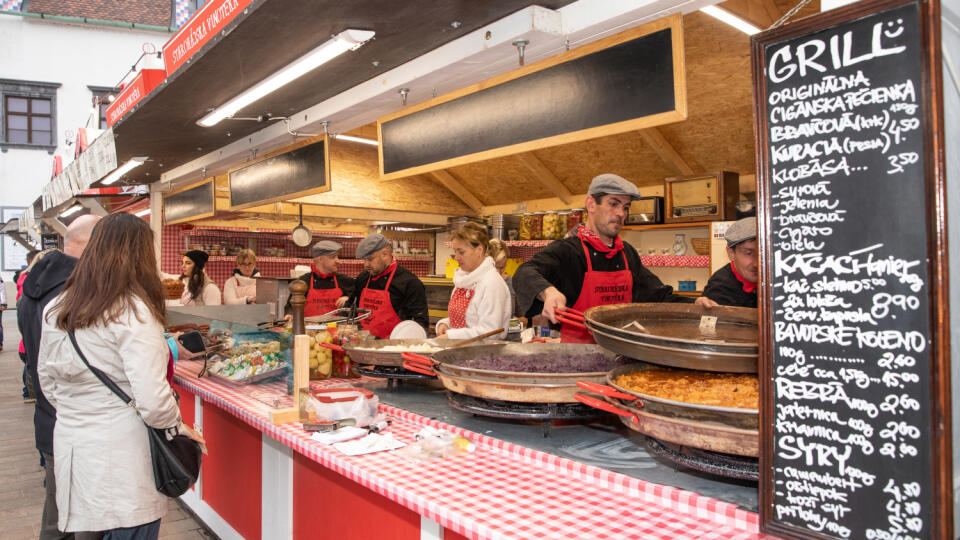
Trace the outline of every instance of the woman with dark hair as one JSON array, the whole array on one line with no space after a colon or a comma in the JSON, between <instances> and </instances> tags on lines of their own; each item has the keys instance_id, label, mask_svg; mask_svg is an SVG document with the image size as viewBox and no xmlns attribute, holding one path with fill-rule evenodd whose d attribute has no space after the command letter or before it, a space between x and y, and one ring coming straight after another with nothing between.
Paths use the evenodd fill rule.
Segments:
<instances>
[{"instance_id":1,"label":"woman with dark hair","mask_svg":"<svg viewBox=\"0 0 960 540\"><path fill-rule=\"evenodd\" d=\"M182 260L182 272L181 277L185 285L181 298L181 304L185 306L198 305L222 305L221 291L207 274L204 269L209 256L206 252L199 250L192 250L185 253Z\"/></svg>"},{"instance_id":2,"label":"woman with dark hair","mask_svg":"<svg viewBox=\"0 0 960 540\"><path fill-rule=\"evenodd\" d=\"M154 254L153 234L146 222L123 212L99 221L87 246L61 292L44 310L38 367L39 380L43 393L58 412L54 432L54 465L57 489L58 529L64 532L105 532L104 538L157 539L159 523L167 508L167 498L155 489L146 425L181 432L202 443L202 438L182 423L172 389L165 378L169 354L162 332L165 318L164 295ZM71 331L90 366L100 369L134 400L127 407L84 363L70 339Z\"/></svg>"}]
</instances>

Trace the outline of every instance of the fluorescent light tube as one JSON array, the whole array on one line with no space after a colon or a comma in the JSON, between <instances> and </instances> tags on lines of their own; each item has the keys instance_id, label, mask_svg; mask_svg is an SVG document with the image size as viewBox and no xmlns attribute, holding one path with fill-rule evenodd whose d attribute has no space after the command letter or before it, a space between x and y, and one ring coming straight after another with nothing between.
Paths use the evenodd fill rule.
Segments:
<instances>
[{"instance_id":1,"label":"fluorescent light tube","mask_svg":"<svg viewBox=\"0 0 960 540\"><path fill-rule=\"evenodd\" d=\"M79 211L83 208L80 204L75 204L60 214L59 217L64 218L69 216Z\"/></svg>"},{"instance_id":2,"label":"fluorescent light tube","mask_svg":"<svg viewBox=\"0 0 960 540\"><path fill-rule=\"evenodd\" d=\"M148 208L135 213L133 214L137 217L142 217L151 213L150 209Z\"/></svg>"},{"instance_id":3,"label":"fluorescent light tube","mask_svg":"<svg viewBox=\"0 0 960 540\"><path fill-rule=\"evenodd\" d=\"M121 178L126 173L145 162L147 158L133 158L113 171L102 180L102 184L107 185L112 184Z\"/></svg>"},{"instance_id":4,"label":"fluorescent light tube","mask_svg":"<svg viewBox=\"0 0 960 540\"><path fill-rule=\"evenodd\" d=\"M255 85L209 113L196 122L200 125L206 127L211 127L225 118L231 117L241 109L265 96L338 56L348 50L354 50L372 38L376 32L363 30L349 29L338 34L303 56L289 64Z\"/></svg>"},{"instance_id":5,"label":"fluorescent light tube","mask_svg":"<svg viewBox=\"0 0 960 540\"><path fill-rule=\"evenodd\" d=\"M379 144L377 140L358 137L347 135L338 134L336 137L337 140L349 141L354 142L376 146Z\"/></svg>"},{"instance_id":6,"label":"fluorescent light tube","mask_svg":"<svg viewBox=\"0 0 960 540\"><path fill-rule=\"evenodd\" d=\"M715 6L707 6L699 10L749 35L753 35L762 31L753 25L726 11Z\"/></svg>"}]
</instances>

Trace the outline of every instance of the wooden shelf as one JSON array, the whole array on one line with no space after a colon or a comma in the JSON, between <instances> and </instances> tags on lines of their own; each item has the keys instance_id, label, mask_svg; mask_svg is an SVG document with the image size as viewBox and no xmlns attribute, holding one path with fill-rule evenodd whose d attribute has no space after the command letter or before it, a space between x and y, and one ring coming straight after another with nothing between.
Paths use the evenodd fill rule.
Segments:
<instances>
[{"instance_id":1,"label":"wooden shelf","mask_svg":"<svg viewBox=\"0 0 960 540\"><path fill-rule=\"evenodd\" d=\"M257 262L266 262L285 263L309 265L312 264L312 259L308 258L286 257L279 257L257 256ZM236 263L236 256L210 256L208 262L223 262ZM425 256L414 256L398 255L397 258L399 261L410 260L423 260L434 261L433 255ZM340 259L340 261L345 263L354 262L362 262L362 259Z\"/></svg>"},{"instance_id":2,"label":"wooden shelf","mask_svg":"<svg viewBox=\"0 0 960 540\"><path fill-rule=\"evenodd\" d=\"M623 230L639 231L658 230L698 229L701 228L705 228L709 229L713 222L709 222L672 223L641 225L627 225L623 226Z\"/></svg>"},{"instance_id":3,"label":"wooden shelf","mask_svg":"<svg viewBox=\"0 0 960 540\"><path fill-rule=\"evenodd\" d=\"M675 289L674 294L681 296L696 297L702 296L702 291L676 291Z\"/></svg>"}]
</instances>

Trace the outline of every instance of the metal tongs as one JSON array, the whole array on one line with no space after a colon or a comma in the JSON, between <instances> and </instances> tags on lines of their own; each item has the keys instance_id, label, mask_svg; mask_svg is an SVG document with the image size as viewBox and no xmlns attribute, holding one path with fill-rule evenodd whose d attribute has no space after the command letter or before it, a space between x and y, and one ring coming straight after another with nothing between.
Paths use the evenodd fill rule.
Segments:
<instances>
[{"instance_id":1,"label":"metal tongs","mask_svg":"<svg viewBox=\"0 0 960 540\"><path fill-rule=\"evenodd\" d=\"M584 313L571 307L562 307L556 309L556 319L564 324L579 328L584 330L588 330L585 324L585 318Z\"/></svg>"}]
</instances>

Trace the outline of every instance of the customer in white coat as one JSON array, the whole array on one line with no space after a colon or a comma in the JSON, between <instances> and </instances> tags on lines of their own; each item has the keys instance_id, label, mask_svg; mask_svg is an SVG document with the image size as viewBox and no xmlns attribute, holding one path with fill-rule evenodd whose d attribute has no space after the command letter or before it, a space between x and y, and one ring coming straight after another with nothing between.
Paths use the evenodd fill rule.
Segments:
<instances>
[{"instance_id":1,"label":"customer in white coat","mask_svg":"<svg viewBox=\"0 0 960 540\"><path fill-rule=\"evenodd\" d=\"M456 270L453 280L455 287L448 305L448 317L437 322L436 329L437 336L453 339L468 339L499 328L507 328L512 312L512 304L508 286L497 270L493 259L489 255L489 238L485 227L476 223L469 222L452 235L451 245L460 268ZM491 339L506 338L505 330Z\"/></svg>"},{"instance_id":2,"label":"customer in white coat","mask_svg":"<svg viewBox=\"0 0 960 540\"><path fill-rule=\"evenodd\" d=\"M153 235L147 223L130 214L114 214L100 221L61 294L52 300L44 312L38 366L39 381L45 396L57 410L54 445L58 529L64 532L97 531L109 538L157 539L160 519L166 512L169 500L155 488L145 422L155 428L176 428L202 443L202 438L183 424L170 384L165 380L169 351L163 337L164 295L154 254ZM132 398L134 407L127 406L86 367L69 340L68 331L74 331L80 348L91 365L101 370Z\"/></svg>"},{"instance_id":3,"label":"customer in white coat","mask_svg":"<svg viewBox=\"0 0 960 540\"><path fill-rule=\"evenodd\" d=\"M252 304L256 299L256 277L259 273L255 252L250 249L244 249L237 254L236 261L237 267L233 270L233 275L225 282L223 290L223 300L225 305Z\"/></svg>"}]
</instances>

